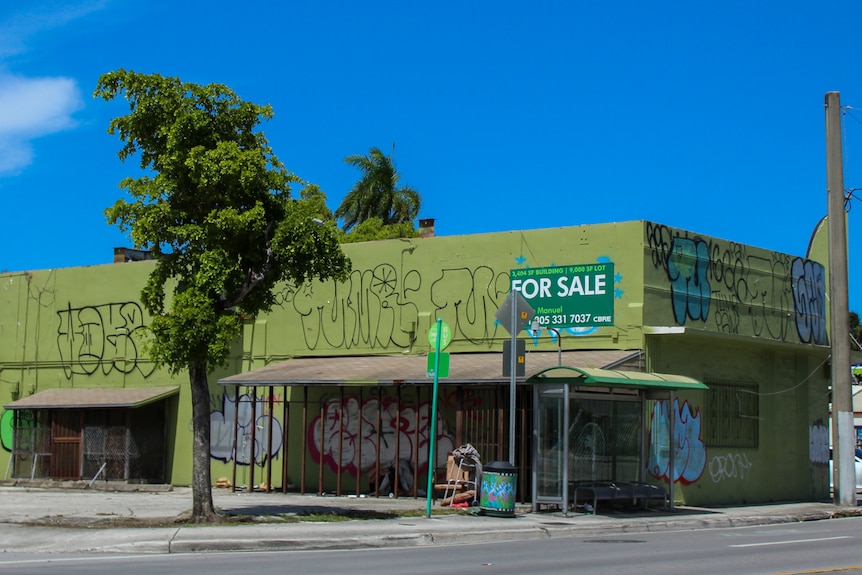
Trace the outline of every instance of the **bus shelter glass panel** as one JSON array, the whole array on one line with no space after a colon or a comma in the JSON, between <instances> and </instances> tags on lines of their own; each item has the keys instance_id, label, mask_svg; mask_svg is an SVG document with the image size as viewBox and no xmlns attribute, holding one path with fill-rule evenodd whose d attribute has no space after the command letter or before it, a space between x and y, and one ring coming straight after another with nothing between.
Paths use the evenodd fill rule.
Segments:
<instances>
[{"instance_id":1,"label":"bus shelter glass panel","mask_svg":"<svg viewBox=\"0 0 862 575\"><path fill-rule=\"evenodd\" d=\"M564 464L566 460L565 429L565 398L568 385L548 386L535 386L534 409L535 424L534 433L536 444L536 459L534 467L534 501L544 503L555 503L562 504L564 479Z\"/></svg>"},{"instance_id":2,"label":"bus shelter glass panel","mask_svg":"<svg viewBox=\"0 0 862 575\"><path fill-rule=\"evenodd\" d=\"M642 431L642 402L635 400L627 401L585 398L576 396L571 399L568 430L570 457L569 480L574 481L615 481L619 482L636 481L640 479L640 470Z\"/></svg>"}]
</instances>

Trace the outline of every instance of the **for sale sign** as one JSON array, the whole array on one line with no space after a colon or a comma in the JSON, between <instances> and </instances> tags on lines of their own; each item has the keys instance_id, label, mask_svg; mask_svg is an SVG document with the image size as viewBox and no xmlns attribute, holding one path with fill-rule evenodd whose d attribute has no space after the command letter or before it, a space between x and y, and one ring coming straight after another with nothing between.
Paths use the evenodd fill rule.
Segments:
<instances>
[{"instance_id":1,"label":"for sale sign","mask_svg":"<svg viewBox=\"0 0 862 575\"><path fill-rule=\"evenodd\" d=\"M557 328L607 326L614 325L613 263L602 263L516 269L510 271L511 289L519 292L535 310L534 320L542 327Z\"/></svg>"}]
</instances>

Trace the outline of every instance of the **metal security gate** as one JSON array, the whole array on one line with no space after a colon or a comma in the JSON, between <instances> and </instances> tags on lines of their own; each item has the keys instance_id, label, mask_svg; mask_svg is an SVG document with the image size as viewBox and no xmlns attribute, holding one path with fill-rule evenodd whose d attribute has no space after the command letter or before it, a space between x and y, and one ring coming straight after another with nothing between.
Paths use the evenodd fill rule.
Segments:
<instances>
[{"instance_id":1,"label":"metal security gate","mask_svg":"<svg viewBox=\"0 0 862 575\"><path fill-rule=\"evenodd\" d=\"M136 409L33 410L17 410L14 427L13 450L7 475L11 471L14 478L66 480L88 480L98 478L108 481L122 481L144 483L160 483L165 481L166 418L164 402L159 402Z\"/></svg>"},{"instance_id":2,"label":"metal security gate","mask_svg":"<svg viewBox=\"0 0 862 575\"><path fill-rule=\"evenodd\" d=\"M75 410L63 411L58 410L53 413L52 422L50 475L52 479L68 479L77 480L81 478L82 458L82 436L83 412Z\"/></svg>"},{"instance_id":3,"label":"metal security gate","mask_svg":"<svg viewBox=\"0 0 862 575\"><path fill-rule=\"evenodd\" d=\"M39 419L36 412L25 410L15 410L13 421L13 444L11 456L4 478L8 479L10 470L13 478L27 478L46 477L50 475L51 445L50 437L51 433L50 424L46 422L47 412L44 412L44 419Z\"/></svg>"}]
</instances>

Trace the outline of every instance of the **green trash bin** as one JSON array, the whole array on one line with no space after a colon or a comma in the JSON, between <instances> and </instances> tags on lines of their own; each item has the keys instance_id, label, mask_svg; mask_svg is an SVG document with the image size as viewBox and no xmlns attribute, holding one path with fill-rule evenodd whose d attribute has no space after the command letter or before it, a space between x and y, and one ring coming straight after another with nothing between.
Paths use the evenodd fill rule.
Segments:
<instances>
[{"instance_id":1,"label":"green trash bin","mask_svg":"<svg viewBox=\"0 0 862 575\"><path fill-rule=\"evenodd\" d=\"M484 514L505 517L515 517L515 503L517 479L517 469L509 462L495 461L483 466L481 481L480 509Z\"/></svg>"}]
</instances>

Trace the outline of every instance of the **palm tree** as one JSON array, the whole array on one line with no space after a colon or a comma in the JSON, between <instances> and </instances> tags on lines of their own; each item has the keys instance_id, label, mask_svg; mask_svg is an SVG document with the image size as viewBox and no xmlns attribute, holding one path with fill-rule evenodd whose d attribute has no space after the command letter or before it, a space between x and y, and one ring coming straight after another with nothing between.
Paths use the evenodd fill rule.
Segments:
<instances>
[{"instance_id":1,"label":"palm tree","mask_svg":"<svg viewBox=\"0 0 862 575\"><path fill-rule=\"evenodd\" d=\"M420 209L421 197L416 190L408 186L397 187L401 176L396 169L391 155L385 156L379 148L372 147L367 155L351 155L345 158L345 162L357 168L362 172L362 176L345 198L334 214L336 218L343 220L343 228L345 232L367 220L374 217L380 218L384 225L410 222L416 218Z\"/></svg>"}]
</instances>

